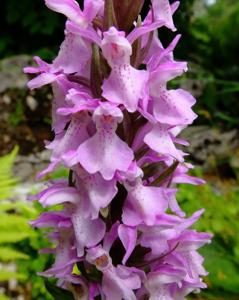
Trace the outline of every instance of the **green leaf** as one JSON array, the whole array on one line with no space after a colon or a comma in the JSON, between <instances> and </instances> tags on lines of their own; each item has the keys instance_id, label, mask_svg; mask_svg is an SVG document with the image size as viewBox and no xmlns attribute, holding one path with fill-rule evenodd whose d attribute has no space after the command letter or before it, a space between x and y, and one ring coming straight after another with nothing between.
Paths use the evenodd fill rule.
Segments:
<instances>
[{"instance_id":1,"label":"green leaf","mask_svg":"<svg viewBox=\"0 0 239 300\"><path fill-rule=\"evenodd\" d=\"M9 300L11 299L6 296L2 294L0 294L0 300Z\"/></svg>"},{"instance_id":2,"label":"green leaf","mask_svg":"<svg viewBox=\"0 0 239 300\"><path fill-rule=\"evenodd\" d=\"M70 292L60 288L49 282L50 281L45 281L45 286L47 290L53 297L56 300L64 299L65 300L74 300L74 298L73 296Z\"/></svg>"},{"instance_id":3,"label":"green leaf","mask_svg":"<svg viewBox=\"0 0 239 300\"><path fill-rule=\"evenodd\" d=\"M14 161L18 151L18 147L15 147L13 151L9 154L2 157L0 157L0 167L1 165L0 174L0 200L6 199L7 198L13 195L13 192L12 187L16 185L17 181L17 179L12 176L12 169Z\"/></svg>"},{"instance_id":4,"label":"green leaf","mask_svg":"<svg viewBox=\"0 0 239 300\"><path fill-rule=\"evenodd\" d=\"M29 259L29 256L25 254L13 249L9 247L2 246L1 248L0 246L0 261L5 261L3 262L11 261L19 259Z\"/></svg>"},{"instance_id":5,"label":"green leaf","mask_svg":"<svg viewBox=\"0 0 239 300\"><path fill-rule=\"evenodd\" d=\"M4 201L0 202L0 210L2 213L10 210L15 209L15 203L7 201Z\"/></svg>"},{"instance_id":6,"label":"green leaf","mask_svg":"<svg viewBox=\"0 0 239 300\"><path fill-rule=\"evenodd\" d=\"M200 251L205 258L205 265L206 269L210 270L208 277L206 279L208 285L215 289L223 287L224 290L234 293L238 294L239 280L239 269L233 260L233 259L218 243L214 241L212 245L204 248Z\"/></svg>"},{"instance_id":7,"label":"green leaf","mask_svg":"<svg viewBox=\"0 0 239 300\"><path fill-rule=\"evenodd\" d=\"M22 233L23 232L28 232L32 231L28 223L28 219L22 216L20 216L15 214L11 214L1 213L0 211L0 221L1 219L0 226L0 232L3 231L3 232L5 231L9 232L10 230L16 232Z\"/></svg>"},{"instance_id":8,"label":"green leaf","mask_svg":"<svg viewBox=\"0 0 239 300\"><path fill-rule=\"evenodd\" d=\"M11 279L15 279L22 280L26 279L26 275L24 274L19 273L10 271L2 268L0 271L0 282L3 281L7 281Z\"/></svg>"},{"instance_id":9,"label":"green leaf","mask_svg":"<svg viewBox=\"0 0 239 300\"><path fill-rule=\"evenodd\" d=\"M0 232L0 244L7 243L16 243L28 238L34 235L30 232L20 232L16 230L17 231L4 232Z\"/></svg>"}]
</instances>

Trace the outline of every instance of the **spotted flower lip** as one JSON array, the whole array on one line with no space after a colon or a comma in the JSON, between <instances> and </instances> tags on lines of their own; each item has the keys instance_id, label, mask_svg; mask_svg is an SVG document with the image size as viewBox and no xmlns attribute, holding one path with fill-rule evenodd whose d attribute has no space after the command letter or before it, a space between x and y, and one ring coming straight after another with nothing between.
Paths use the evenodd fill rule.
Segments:
<instances>
[{"instance_id":1,"label":"spotted flower lip","mask_svg":"<svg viewBox=\"0 0 239 300\"><path fill-rule=\"evenodd\" d=\"M133 152L126 143L119 138L115 132L117 128L117 124L122 121L123 116L121 110L113 105L104 103L95 110L93 117L94 122L95 120L96 129L96 133L79 146L76 153L69 162L72 164L79 162L85 170L91 174L95 174L99 171L105 180L111 180L115 175L115 171L127 171L134 157Z\"/></svg>"},{"instance_id":2,"label":"spotted flower lip","mask_svg":"<svg viewBox=\"0 0 239 300\"><path fill-rule=\"evenodd\" d=\"M84 0L81 6L76 0L44 0L48 8L66 16L65 37L58 54L51 64L38 57L34 58L36 66L25 67L24 72L37 75L29 81L28 87L34 90L50 83L53 92L52 113L53 139L45 144L51 155L49 164L37 177L48 176L60 166L70 171L67 178L49 180L45 189L28 200L37 200L46 211L30 224L34 227L48 230L46 235L53 246L42 249L40 253L51 253L55 258L53 265L38 275L57 278L57 286L72 292L72 299L85 300L89 299L122 300L182 300L192 292L206 287L202 278L208 274L203 265L204 259L197 250L211 241L212 234L196 231L190 227L204 214L202 209L187 217L177 200L178 184L204 184L203 180L187 174L194 167L186 161L188 155L184 149L190 144L180 136L182 131L198 117L192 109L196 101L192 95L183 89L169 89L169 82L187 71L187 63L174 60L174 50L181 38L179 34L166 46L159 40L157 30L164 26L175 32L173 16L179 5L179 1L170 4L169 0L153 0L149 3L143 0L115 1L111 0ZM148 9L145 19L139 15L142 8Z\"/></svg>"},{"instance_id":3,"label":"spotted flower lip","mask_svg":"<svg viewBox=\"0 0 239 300\"><path fill-rule=\"evenodd\" d=\"M119 104L123 104L129 112L133 112L137 110L138 103L140 98L147 97L147 88L148 75L147 71L142 70L138 70L134 68L130 65L130 57L132 53L132 47L130 43L126 37L125 39L125 33L117 31L113 26L108 31L104 33L104 38L102 41L101 47L104 55L112 69L109 77L104 82L102 88L103 92L102 95L108 100L115 103Z\"/></svg>"}]
</instances>

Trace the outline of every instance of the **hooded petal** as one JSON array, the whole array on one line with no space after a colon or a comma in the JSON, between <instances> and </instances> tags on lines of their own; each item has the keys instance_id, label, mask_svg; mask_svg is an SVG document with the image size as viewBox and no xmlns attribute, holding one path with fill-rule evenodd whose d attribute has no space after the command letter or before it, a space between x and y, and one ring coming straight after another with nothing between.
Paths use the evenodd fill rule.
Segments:
<instances>
[{"instance_id":1,"label":"hooded petal","mask_svg":"<svg viewBox=\"0 0 239 300\"><path fill-rule=\"evenodd\" d=\"M73 22L68 20L66 23L66 30L70 32L80 36L85 39L95 43L100 46L101 44L101 39L99 35L97 33L92 27L88 26L88 28L84 28L79 26Z\"/></svg>"},{"instance_id":2,"label":"hooded petal","mask_svg":"<svg viewBox=\"0 0 239 300\"><path fill-rule=\"evenodd\" d=\"M180 218L176 216L172 216L164 214L158 217L157 216L157 221L155 225L150 227L142 225L139 229L143 232L140 238L140 244L144 247L151 248L151 253L154 257L158 257L167 253L171 250L175 248L174 252L178 250L177 249L181 244L180 238L181 234L185 231L185 229L189 227L198 220L203 211L202 210L195 213L189 218L185 219L186 218Z\"/></svg>"},{"instance_id":3,"label":"hooded petal","mask_svg":"<svg viewBox=\"0 0 239 300\"><path fill-rule=\"evenodd\" d=\"M177 251L181 251L196 250L204 245L204 244L212 242L211 241L212 235L208 233L204 233L198 232L195 230L188 230L186 231L185 231L176 239L171 240L170 243L172 245L178 242L179 241L180 242L178 248L177 246Z\"/></svg>"}]
</instances>

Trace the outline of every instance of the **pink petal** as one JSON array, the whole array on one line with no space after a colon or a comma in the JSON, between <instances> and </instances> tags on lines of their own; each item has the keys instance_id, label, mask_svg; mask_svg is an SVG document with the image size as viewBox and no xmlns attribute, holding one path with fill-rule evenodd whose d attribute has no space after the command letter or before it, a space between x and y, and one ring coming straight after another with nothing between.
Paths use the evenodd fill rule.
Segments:
<instances>
[{"instance_id":1,"label":"pink petal","mask_svg":"<svg viewBox=\"0 0 239 300\"><path fill-rule=\"evenodd\" d=\"M105 251L109 252L113 244L118 237L118 230L120 225L119 221L115 223L111 226L111 227L110 231L105 234L104 240L103 247L105 250Z\"/></svg>"},{"instance_id":2,"label":"pink petal","mask_svg":"<svg viewBox=\"0 0 239 300\"><path fill-rule=\"evenodd\" d=\"M187 64L186 62L182 62L166 61L168 62L161 63L153 70L152 71L151 69L149 85L150 83L150 95L151 95L155 97L161 96L160 95L161 90L166 89L166 83L171 80L181 75L185 72L187 71Z\"/></svg>"},{"instance_id":3,"label":"pink petal","mask_svg":"<svg viewBox=\"0 0 239 300\"><path fill-rule=\"evenodd\" d=\"M173 194L169 195L169 206L172 211L173 212L177 214L178 216L183 217L185 216L185 214L180 207L175 197L175 193L171 193Z\"/></svg>"},{"instance_id":4,"label":"pink petal","mask_svg":"<svg viewBox=\"0 0 239 300\"><path fill-rule=\"evenodd\" d=\"M183 280L186 275L186 274L183 270L177 269L169 265L168 266L164 266L162 265L155 271L148 274L145 284L146 289L149 291L150 295L150 299L159 299L163 296L162 300L175 300L172 296L172 289L170 288L170 284L177 283L178 283Z\"/></svg>"},{"instance_id":5,"label":"pink petal","mask_svg":"<svg viewBox=\"0 0 239 300\"><path fill-rule=\"evenodd\" d=\"M164 21L160 20L159 21L153 22L154 23L144 25L140 27L136 27L133 31L131 31L127 37L127 38L132 45L134 41L143 35L144 35L161 27L164 25Z\"/></svg>"},{"instance_id":6,"label":"pink petal","mask_svg":"<svg viewBox=\"0 0 239 300\"><path fill-rule=\"evenodd\" d=\"M176 29L173 22L172 16L172 12L169 1L167 0L152 0L152 4L155 17L156 20L164 21L166 26L173 31L177 30Z\"/></svg>"},{"instance_id":7,"label":"pink petal","mask_svg":"<svg viewBox=\"0 0 239 300\"><path fill-rule=\"evenodd\" d=\"M46 189L40 196L39 201L42 205L44 207L60 204L68 202L70 203L74 203L80 200L79 195L79 194L76 189L72 187L62 186L63 187L53 185L52 187Z\"/></svg>"},{"instance_id":8,"label":"pink petal","mask_svg":"<svg viewBox=\"0 0 239 300\"><path fill-rule=\"evenodd\" d=\"M80 144L84 142L89 136L87 132L87 127L89 120L89 116L84 113L83 113L73 117L70 124L65 133L63 137L61 133L58 138L58 136L56 136L55 140L47 146L48 149L52 149L53 150L51 158L53 162L55 160L60 161L64 161L65 164L68 165L68 155L71 155L70 156L76 151Z\"/></svg>"},{"instance_id":9,"label":"pink petal","mask_svg":"<svg viewBox=\"0 0 239 300\"><path fill-rule=\"evenodd\" d=\"M104 4L104 0L84 0L84 10L83 12L86 19L90 22L95 18L97 14L99 14L103 15Z\"/></svg>"},{"instance_id":10,"label":"pink petal","mask_svg":"<svg viewBox=\"0 0 239 300\"><path fill-rule=\"evenodd\" d=\"M159 97L154 99L154 105L153 109L155 118L159 121L164 124L175 125L183 125L190 124L196 119L197 115L192 111L191 106L195 104L195 100L193 96L186 92L180 89L178 90L171 90L169 91L162 89L160 93L159 92Z\"/></svg>"},{"instance_id":11,"label":"pink petal","mask_svg":"<svg viewBox=\"0 0 239 300\"><path fill-rule=\"evenodd\" d=\"M73 88L68 91L68 92L66 96L66 101L69 106L61 107L57 109L57 113L63 116L67 116L68 115L77 113L83 110L92 111L96 109L98 105L98 100L96 99L92 99L92 97L84 91L79 91Z\"/></svg>"},{"instance_id":12,"label":"pink petal","mask_svg":"<svg viewBox=\"0 0 239 300\"><path fill-rule=\"evenodd\" d=\"M84 247L92 247L96 245L103 239L105 232L106 229L105 224L101 219L90 220L90 219L84 217L82 209L78 206L76 206L76 207L72 209L72 216L71 216L75 234L77 249L77 253L78 257L80 257L84 255Z\"/></svg>"},{"instance_id":13,"label":"pink petal","mask_svg":"<svg viewBox=\"0 0 239 300\"><path fill-rule=\"evenodd\" d=\"M135 271L130 269L132 268L127 268L122 266L118 266L118 267L114 269L110 269L105 272L103 276L102 286L103 292L105 295L107 300L113 299L116 300L126 299L129 300L136 300L136 297L133 291L134 289L138 289L141 285L141 281L138 275L133 272Z\"/></svg>"},{"instance_id":14,"label":"pink petal","mask_svg":"<svg viewBox=\"0 0 239 300\"><path fill-rule=\"evenodd\" d=\"M59 107L63 107L67 106L66 100L65 100L68 90L74 87L75 87L76 84L69 81L68 81L64 75L58 75L60 76L56 79L58 80L52 84L53 95L52 108L52 129L54 130L55 134L62 132L66 125L70 120L70 116L63 116L58 114L57 111Z\"/></svg>"},{"instance_id":15,"label":"pink petal","mask_svg":"<svg viewBox=\"0 0 239 300\"><path fill-rule=\"evenodd\" d=\"M182 162L184 161L183 157L180 151L176 149L176 148L173 143L170 135L168 131L168 126L158 124L153 127L153 129L145 136L144 141L151 149L162 155L168 155L173 157L179 161Z\"/></svg>"},{"instance_id":16,"label":"pink petal","mask_svg":"<svg viewBox=\"0 0 239 300\"><path fill-rule=\"evenodd\" d=\"M140 223L134 223L141 219L141 221L150 226L155 224L157 215L164 213L168 206L168 192L171 191L163 188L147 186L143 186L140 181L133 187L127 187L128 193L127 199L126 199L122 217L123 223L129 226L134 226ZM138 216L138 218L131 218L132 214Z\"/></svg>"},{"instance_id":17,"label":"pink petal","mask_svg":"<svg viewBox=\"0 0 239 300\"><path fill-rule=\"evenodd\" d=\"M98 217L100 209L108 206L116 194L117 193L116 180L111 180L105 181L99 173L94 174L90 174L82 168L78 167L73 169L76 169L76 185L81 195L82 199L82 208L84 211L84 216L93 219L99 218Z\"/></svg>"},{"instance_id":18,"label":"pink petal","mask_svg":"<svg viewBox=\"0 0 239 300\"><path fill-rule=\"evenodd\" d=\"M77 1L73 0L45 0L45 3L48 8L56 12L64 14L68 19L73 21L77 24L81 26L84 26L86 23L86 21L81 10Z\"/></svg>"},{"instance_id":19,"label":"pink petal","mask_svg":"<svg viewBox=\"0 0 239 300\"><path fill-rule=\"evenodd\" d=\"M178 8L180 4L180 1L176 1L171 4L171 9L173 15L175 12Z\"/></svg>"},{"instance_id":20,"label":"pink petal","mask_svg":"<svg viewBox=\"0 0 239 300\"><path fill-rule=\"evenodd\" d=\"M136 228L131 227L121 224L118 229L119 238L123 244L126 251L126 252L123 258L122 263L125 264L132 253L136 245L137 236L137 232Z\"/></svg>"},{"instance_id":21,"label":"pink petal","mask_svg":"<svg viewBox=\"0 0 239 300\"><path fill-rule=\"evenodd\" d=\"M74 34L79 35L84 38L90 41L95 43L100 46L101 44L101 39L93 29L89 27L90 28L86 28L88 29L81 27L70 21L67 21L66 24L66 29L70 32Z\"/></svg>"},{"instance_id":22,"label":"pink petal","mask_svg":"<svg viewBox=\"0 0 239 300\"><path fill-rule=\"evenodd\" d=\"M27 83L27 86L32 90L36 88L38 88L51 83L55 81L57 79L57 75L49 73L43 73L39 75L38 76L31 80Z\"/></svg>"},{"instance_id":23,"label":"pink petal","mask_svg":"<svg viewBox=\"0 0 239 300\"><path fill-rule=\"evenodd\" d=\"M91 56L91 48L90 43L88 43L79 36L69 32L66 34L65 39L61 45L60 50L58 56L54 59L53 63L53 67L56 71L60 70L64 70L64 73L69 74L73 73L77 73L81 74L85 76L85 66L88 65L89 70L89 64Z\"/></svg>"}]
</instances>

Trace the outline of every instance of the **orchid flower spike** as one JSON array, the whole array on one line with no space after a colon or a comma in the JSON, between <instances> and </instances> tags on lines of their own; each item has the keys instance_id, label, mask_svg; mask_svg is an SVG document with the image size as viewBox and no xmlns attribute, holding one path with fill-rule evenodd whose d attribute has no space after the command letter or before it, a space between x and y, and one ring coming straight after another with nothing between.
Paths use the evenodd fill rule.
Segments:
<instances>
[{"instance_id":1,"label":"orchid flower spike","mask_svg":"<svg viewBox=\"0 0 239 300\"><path fill-rule=\"evenodd\" d=\"M38 201L48 211L41 214L37 220L31 222L33 227L48 228L47 236L54 247L43 249L41 253L51 253L55 257L53 265L47 271L39 270L39 276L56 277L58 287L72 293L72 299L79 300L138 300L148 299L153 300L183 300L188 294L206 287L202 277L207 275L199 248L210 242L212 236L208 233L198 232L190 227L201 217L202 209L187 217L177 201L177 193L180 183L203 184L203 180L189 175L188 171L194 166L186 162L187 154L184 149L189 143L180 137L181 131L193 122L197 116L192 109L196 101L192 95L183 89L168 89L168 82L187 71L187 63L175 61L173 53L181 35L177 35L169 45L163 46L156 31L164 26L169 30L176 31L172 17L179 4L178 0L172 4L168 0L154 0L147 2L143 0L118 1L112 0L84 0L81 7L76 0L45 0L47 7L66 16L65 38L55 59L49 64L35 56L36 66L25 67L24 72L38 75L29 81L28 87L34 89L50 83L53 92L52 115L52 129L54 138L46 143L46 148L51 152L50 163L37 177L49 176L59 165L69 170L68 178L49 181L45 189L29 199ZM140 13L143 6L148 9L145 19ZM65 298L59 294L58 299Z\"/></svg>"}]
</instances>

